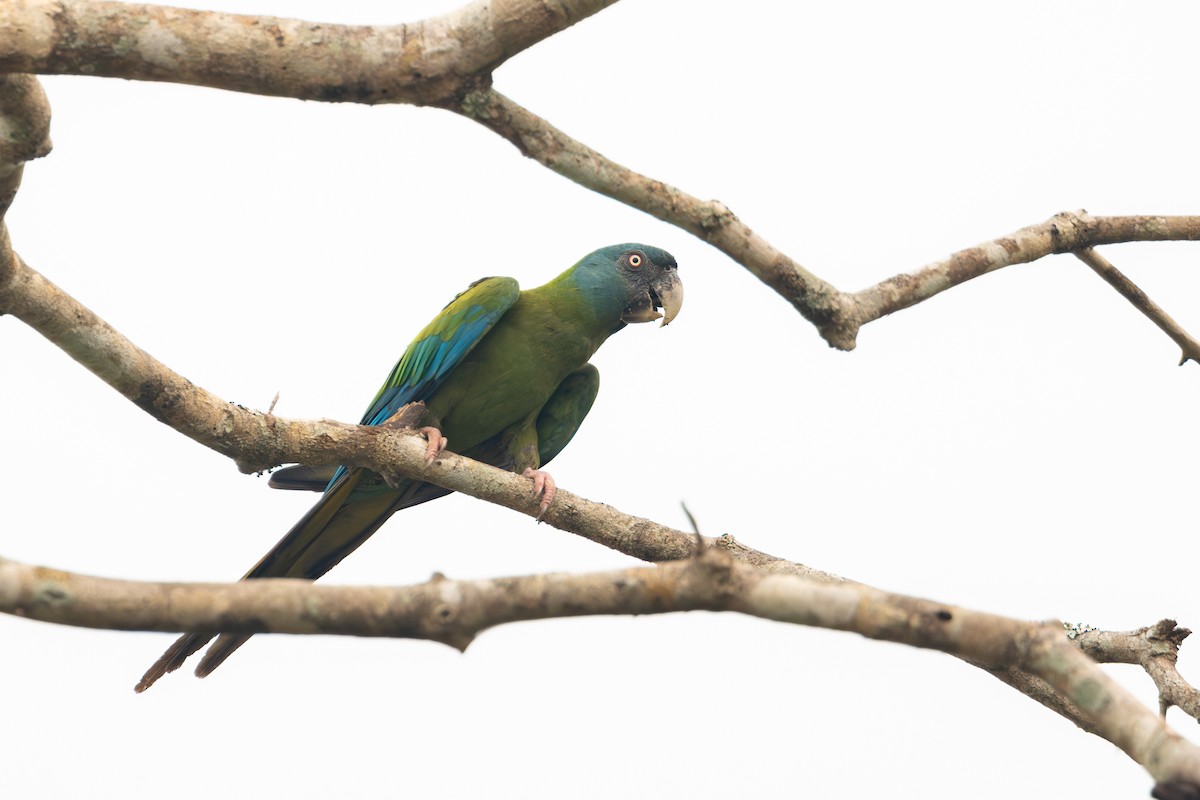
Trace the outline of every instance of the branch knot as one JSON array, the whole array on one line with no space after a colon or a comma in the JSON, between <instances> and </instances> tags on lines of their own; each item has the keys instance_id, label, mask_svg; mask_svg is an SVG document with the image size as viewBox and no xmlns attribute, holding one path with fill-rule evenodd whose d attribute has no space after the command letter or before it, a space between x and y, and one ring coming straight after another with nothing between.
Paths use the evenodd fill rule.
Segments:
<instances>
[{"instance_id":1,"label":"branch knot","mask_svg":"<svg viewBox=\"0 0 1200 800\"><path fill-rule=\"evenodd\" d=\"M1051 252L1058 254L1067 253L1078 249L1082 246L1090 217L1084 209L1072 212L1061 212L1053 217L1050 224Z\"/></svg>"}]
</instances>

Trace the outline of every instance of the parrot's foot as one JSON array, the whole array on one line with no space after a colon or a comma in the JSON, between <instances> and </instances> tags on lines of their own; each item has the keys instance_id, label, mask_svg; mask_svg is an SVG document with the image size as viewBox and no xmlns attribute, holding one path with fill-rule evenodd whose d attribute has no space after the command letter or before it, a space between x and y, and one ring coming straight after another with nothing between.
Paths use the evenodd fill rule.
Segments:
<instances>
[{"instance_id":1,"label":"parrot's foot","mask_svg":"<svg viewBox=\"0 0 1200 800\"><path fill-rule=\"evenodd\" d=\"M526 468L522 474L533 480L533 490L532 494L536 497L540 496L541 500L538 514L536 520L540 522L542 517L553 501L557 492L555 481L549 473L539 469Z\"/></svg>"},{"instance_id":2,"label":"parrot's foot","mask_svg":"<svg viewBox=\"0 0 1200 800\"><path fill-rule=\"evenodd\" d=\"M439 429L431 426L419 428L417 432L424 436L427 440L426 457L426 466L430 466L436 458L448 446L448 441Z\"/></svg>"}]
</instances>

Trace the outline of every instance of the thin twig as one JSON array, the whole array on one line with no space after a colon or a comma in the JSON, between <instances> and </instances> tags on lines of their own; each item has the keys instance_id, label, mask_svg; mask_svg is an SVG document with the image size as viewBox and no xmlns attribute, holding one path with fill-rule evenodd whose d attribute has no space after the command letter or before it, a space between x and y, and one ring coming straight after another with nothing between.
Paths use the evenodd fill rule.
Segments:
<instances>
[{"instance_id":1,"label":"thin twig","mask_svg":"<svg viewBox=\"0 0 1200 800\"><path fill-rule=\"evenodd\" d=\"M701 533L699 526L696 519L688 507L686 503L681 501L681 507L686 517L693 532L698 535Z\"/></svg>"},{"instance_id":2,"label":"thin twig","mask_svg":"<svg viewBox=\"0 0 1200 800\"><path fill-rule=\"evenodd\" d=\"M1115 266L1091 247L1075 251L1075 255L1091 268L1173 340L1182 350L1180 365L1192 360L1200 363L1200 343L1186 332L1179 324Z\"/></svg>"}]
</instances>

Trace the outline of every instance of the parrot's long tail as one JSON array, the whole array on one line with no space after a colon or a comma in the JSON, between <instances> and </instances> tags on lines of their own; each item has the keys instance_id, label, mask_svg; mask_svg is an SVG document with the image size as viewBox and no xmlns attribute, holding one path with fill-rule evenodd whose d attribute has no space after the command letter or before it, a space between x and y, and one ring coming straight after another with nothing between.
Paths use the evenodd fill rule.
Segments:
<instances>
[{"instance_id":1,"label":"parrot's long tail","mask_svg":"<svg viewBox=\"0 0 1200 800\"><path fill-rule=\"evenodd\" d=\"M213 634L185 634L163 653L160 657L147 671L135 687L135 692L141 693L164 675L177 669L193 654L213 638Z\"/></svg>"},{"instance_id":2,"label":"parrot's long tail","mask_svg":"<svg viewBox=\"0 0 1200 800\"><path fill-rule=\"evenodd\" d=\"M413 483L398 492L386 489L379 478L358 468L342 472L321 498L263 558L244 576L242 580L275 577L301 578L315 580L364 543L395 511L448 494L448 490L428 484ZM217 640L202 658L194 673L204 678L250 638L250 634L220 634L214 633L185 633L150 667L135 687L136 692L143 692L165 674L174 671L215 636ZM363 480L367 474L366 483L379 482L380 490L367 490L350 497Z\"/></svg>"}]
</instances>

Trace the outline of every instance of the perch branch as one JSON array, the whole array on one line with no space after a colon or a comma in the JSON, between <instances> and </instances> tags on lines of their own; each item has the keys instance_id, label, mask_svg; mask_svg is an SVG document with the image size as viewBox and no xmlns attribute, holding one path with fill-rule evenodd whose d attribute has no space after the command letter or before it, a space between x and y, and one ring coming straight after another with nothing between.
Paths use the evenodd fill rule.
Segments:
<instances>
[{"instance_id":1,"label":"perch branch","mask_svg":"<svg viewBox=\"0 0 1200 800\"><path fill-rule=\"evenodd\" d=\"M445 451L431 466L425 466L425 446L416 437L384 427L356 426L329 420L307 421L291 420L230 404L182 377L125 338L110 325L31 268L8 249L13 263L9 285L0 285L0 311L16 315L150 415L201 444L235 460L242 472L260 472L282 463L337 464L367 467L383 474L399 472L535 516L539 505L531 496L529 479ZM553 505L541 518L548 523L637 558L654 561L685 557L695 548L693 536L560 490ZM728 536L706 540L709 546L725 548L747 562L764 568L838 580L833 576L745 547Z\"/></svg>"},{"instance_id":2,"label":"perch branch","mask_svg":"<svg viewBox=\"0 0 1200 800\"><path fill-rule=\"evenodd\" d=\"M855 584L830 584L793 575L770 574L738 562L727 553L709 549L699 557L613 572L578 575L555 574L473 581L452 581L439 577L423 585L397 588L321 586L294 580L264 580L225 585L143 583L105 580L0 560L0 611L57 623L130 630L325 633L431 639L464 650L480 631L507 622L588 615L653 614L693 610L732 611L778 621L859 633L869 638L940 650L997 668L1013 668L1041 678L1081 710L1097 732L1143 766L1159 783L1182 782L1200 785L1200 750L1170 729L1062 635L1061 625L1030 623L886 592Z\"/></svg>"}]
</instances>

